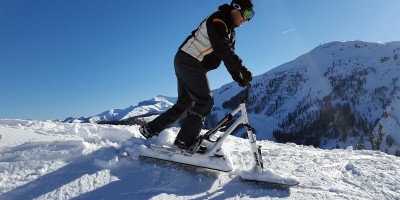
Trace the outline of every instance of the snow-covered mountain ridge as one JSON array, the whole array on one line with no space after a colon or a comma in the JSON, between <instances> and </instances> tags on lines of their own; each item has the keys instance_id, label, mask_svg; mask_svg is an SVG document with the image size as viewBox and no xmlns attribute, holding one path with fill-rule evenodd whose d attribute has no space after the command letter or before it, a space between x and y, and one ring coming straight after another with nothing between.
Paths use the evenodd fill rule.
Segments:
<instances>
[{"instance_id":1,"label":"snow-covered mountain ridge","mask_svg":"<svg viewBox=\"0 0 400 200\"><path fill-rule=\"evenodd\" d=\"M278 142L292 142L330 149L334 148L352 146L358 149L375 149L396 155L400 155L399 145L400 131L399 111L400 89L399 79L400 75L400 42L376 43L370 43L358 41L350 42L334 42L322 45L305 54L266 73L254 78L251 99L248 105L248 111L252 113L265 118L264 123L255 127L261 130L265 130L264 126L274 127L273 136ZM227 109L235 107L235 97L227 101L221 101L220 107ZM228 85L219 89L220 93L231 92ZM259 138L271 133L258 131Z\"/></svg>"},{"instance_id":2,"label":"snow-covered mountain ridge","mask_svg":"<svg viewBox=\"0 0 400 200\"><path fill-rule=\"evenodd\" d=\"M155 115L157 115L165 111L172 106L176 99L175 97L168 97L160 95L149 100L139 102L138 105L129 107L124 109L111 109L94 116L77 118L69 117L62 122L71 123L71 122L78 123L98 123L110 121L121 121L126 120L133 117Z\"/></svg>"},{"instance_id":3,"label":"snow-covered mountain ridge","mask_svg":"<svg viewBox=\"0 0 400 200\"><path fill-rule=\"evenodd\" d=\"M359 149L377 149L395 155L400 155L400 117L400 91L400 42L373 43L356 41L348 42L333 42L321 45L309 52L293 60L263 74L254 77L252 82L251 99L248 105L250 121L256 132L259 139L266 139L281 142L291 142L330 149L351 147ZM241 90L236 83L231 83L214 90L215 104L214 111L207 121L206 127L210 127L238 104L237 98ZM153 101L145 105L132 107L119 111L108 112L92 117L86 121L97 122L103 120L121 120L151 112L161 112L169 107L159 105L162 104L173 105L170 101ZM146 108L140 112L134 113L142 107ZM155 105L157 109L148 109ZM237 132L238 136L242 136L242 132Z\"/></svg>"}]
</instances>

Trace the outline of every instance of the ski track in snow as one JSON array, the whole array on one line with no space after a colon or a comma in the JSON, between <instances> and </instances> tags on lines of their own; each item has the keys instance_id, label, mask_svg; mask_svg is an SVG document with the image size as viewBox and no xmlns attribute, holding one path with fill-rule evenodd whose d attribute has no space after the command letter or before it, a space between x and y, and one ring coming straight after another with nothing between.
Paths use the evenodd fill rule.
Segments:
<instances>
[{"instance_id":1,"label":"ski track in snow","mask_svg":"<svg viewBox=\"0 0 400 200\"><path fill-rule=\"evenodd\" d=\"M357 151L350 148L343 150L324 150L291 144L280 144L267 141L261 141L264 166L269 169L281 174L285 174L300 181L298 187L284 188L274 188L269 186L241 181L237 176L240 171L250 169L253 163L247 140L229 136L223 146L224 151L230 154L235 170L228 173L219 172L157 161L124 159L117 156L118 149L129 144L143 144L173 141L178 129L174 128L164 131L159 137L145 141L141 137L137 126L115 126L91 124L69 124L43 121L9 120L0 120L0 199L150 199L333 199L389 199L400 200L400 158L388 155L382 152L365 150Z\"/></svg>"}]
</instances>

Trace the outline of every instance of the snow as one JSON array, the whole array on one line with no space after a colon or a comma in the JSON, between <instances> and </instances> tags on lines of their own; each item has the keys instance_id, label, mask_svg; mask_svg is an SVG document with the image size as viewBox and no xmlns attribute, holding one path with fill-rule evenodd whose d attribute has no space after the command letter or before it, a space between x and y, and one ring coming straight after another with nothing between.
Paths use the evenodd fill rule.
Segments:
<instances>
[{"instance_id":1,"label":"snow","mask_svg":"<svg viewBox=\"0 0 400 200\"><path fill-rule=\"evenodd\" d=\"M244 170L239 173L239 175L243 180L250 181L258 181L262 182L283 184L291 186L297 185L300 183L295 179L290 177L290 176L279 174L269 169L263 170L260 172L255 172L255 169L251 169L249 170Z\"/></svg>"},{"instance_id":2,"label":"snow","mask_svg":"<svg viewBox=\"0 0 400 200\"><path fill-rule=\"evenodd\" d=\"M345 149L325 150L291 144L280 144L268 141L257 141L262 147L262 154L265 168L272 171L300 181L299 186L288 188L277 188L241 181L238 176L242 172L251 169L253 163L247 140L229 136L222 146L225 152L230 154L234 170L226 173L149 160L130 160L116 156L121 147L131 147L134 152L142 144L172 141L179 129L175 128L167 129L155 138L146 141L141 137L137 126L119 126L87 124L64 123L45 121L13 120L0 119L0 199L168 199L336 199L400 199L400 183L398 178L400 171L400 158L377 151Z\"/></svg>"}]
</instances>

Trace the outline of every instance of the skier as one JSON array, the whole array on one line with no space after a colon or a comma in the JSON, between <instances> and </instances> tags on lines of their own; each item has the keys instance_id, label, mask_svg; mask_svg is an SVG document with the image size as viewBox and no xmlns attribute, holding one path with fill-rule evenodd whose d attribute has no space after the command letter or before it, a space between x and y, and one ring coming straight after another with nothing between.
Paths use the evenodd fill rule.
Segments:
<instances>
[{"instance_id":1,"label":"skier","mask_svg":"<svg viewBox=\"0 0 400 200\"><path fill-rule=\"evenodd\" d=\"M178 84L178 98L176 103L168 110L160 115L152 121L140 127L141 134L147 139L157 135L165 129L171 127L177 122L182 119L181 129L178 134L175 140L174 145L182 149L189 149L196 140L200 133L205 119L211 112L214 104L213 95L208 81L207 74L208 71L218 68L222 60L233 80L243 87L249 84L252 79L252 74L242 63L242 61L235 52L235 28L239 27L244 23L249 21L254 15L252 0L232 0L231 4L226 4L219 6L219 10L203 20L198 28L192 32L179 48L174 60L174 66Z\"/></svg>"}]
</instances>

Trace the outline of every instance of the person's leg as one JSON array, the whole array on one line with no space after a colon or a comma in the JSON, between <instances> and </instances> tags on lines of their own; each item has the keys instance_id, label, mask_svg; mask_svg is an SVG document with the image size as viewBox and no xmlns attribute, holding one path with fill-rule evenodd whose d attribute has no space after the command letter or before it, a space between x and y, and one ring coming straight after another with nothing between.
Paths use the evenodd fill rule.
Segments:
<instances>
[{"instance_id":1,"label":"person's leg","mask_svg":"<svg viewBox=\"0 0 400 200\"><path fill-rule=\"evenodd\" d=\"M178 97L177 102L169 109L165 112L160 115L152 121L143 126L141 132L148 132L146 133L142 133L146 138L153 137L151 136L156 135L164 130L164 129L172 127L173 125L186 115L187 111L193 106L193 102L190 96L187 92L183 84L177 74L177 79ZM177 53L174 60L174 65L175 71L181 64L179 53Z\"/></svg>"},{"instance_id":2,"label":"person's leg","mask_svg":"<svg viewBox=\"0 0 400 200\"><path fill-rule=\"evenodd\" d=\"M174 144L179 147L187 149L194 143L200 132L203 125L204 120L207 116L212 110L214 103L212 93L209 84L207 76L207 70L206 70L200 66L192 66L181 63L180 65L176 65L175 71L179 80L180 81L193 102L194 102L193 107L191 107L183 121L180 132L178 134Z\"/></svg>"},{"instance_id":3,"label":"person's leg","mask_svg":"<svg viewBox=\"0 0 400 200\"><path fill-rule=\"evenodd\" d=\"M169 109L165 112L160 115L152 121L148 123L148 125L155 133L156 134L161 132L165 129L171 127L176 123L184 116L185 116L188 109L189 108L193 106L193 102L189 95L186 91L183 86L178 79L178 98L176 103Z\"/></svg>"}]
</instances>

